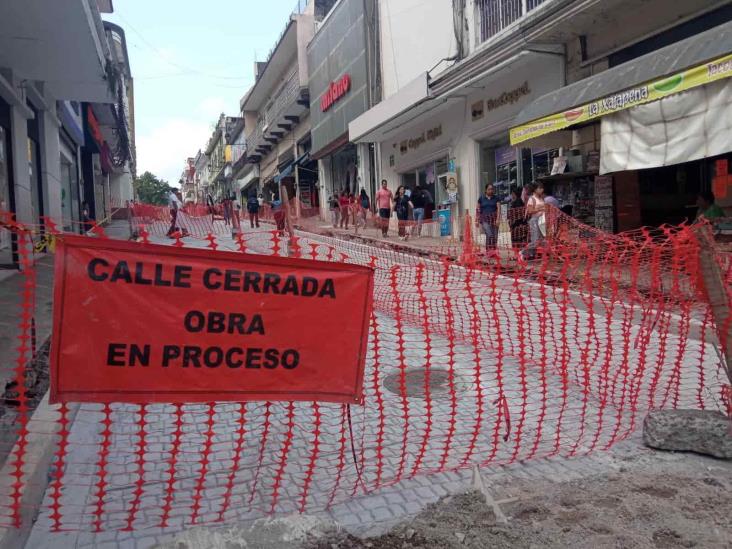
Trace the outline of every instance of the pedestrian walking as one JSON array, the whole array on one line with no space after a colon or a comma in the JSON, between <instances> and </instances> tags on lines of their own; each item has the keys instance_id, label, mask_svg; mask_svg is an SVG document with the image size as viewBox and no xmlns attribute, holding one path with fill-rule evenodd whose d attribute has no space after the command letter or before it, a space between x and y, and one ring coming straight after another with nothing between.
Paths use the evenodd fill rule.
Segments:
<instances>
[{"instance_id":1,"label":"pedestrian walking","mask_svg":"<svg viewBox=\"0 0 732 549\"><path fill-rule=\"evenodd\" d=\"M422 225L425 218L425 212L427 207L431 202L432 199L430 193L418 183L415 188L415 189L410 198L413 205L413 219L415 223L412 233L414 235L421 236Z\"/></svg>"},{"instance_id":2,"label":"pedestrian walking","mask_svg":"<svg viewBox=\"0 0 732 549\"><path fill-rule=\"evenodd\" d=\"M206 201L208 208L209 213L211 216L211 220L213 224L214 220L216 210L214 201L213 197L209 194L208 193L206 200Z\"/></svg>"},{"instance_id":3,"label":"pedestrian walking","mask_svg":"<svg viewBox=\"0 0 732 549\"><path fill-rule=\"evenodd\" d=\"M171 216L171 223L167 235L171 236L178 230L177 223L178 214L181 204L176 192L171 190L168 196L169 207Z\"/></svg>"},{"instance_id":4,"label":"pedestrian walking","mask_svg":"<svg viewBox=\"0 0 732 549\"><path fill-rule=\"evenodd\" d=\"M247 211L249 216L250 224L250 228L259 228L259 216L260 204L256 195L253 191L249 196L247 203Z\"/></svg>"},{"instance_id":5,"label":"pedestrian walking","mask_svg":"<svg viewBox=\"0 0 732 549\"><path fill-rule=\"evenodd\" d=\"M228 197L224 197L221 201L221 204L223 212L224 221L227 226L230 224L231 214L231 205Z\"/></svg>"},{"instance_id":6,"label":"pedestrian walking","mask_svg":"<svg viewBox=\"0 0 732 549\"><path fill-rule=\"evenodd\" d=\"M241 218L241 206L240 202L234 194L231 198L232 206L232 210L234 225L235 228L240 229L241 225L240 226Z\"/></svg>"},{"instance_id":7,"label":"pedestrian walking","mask_svg":"<svg viewBox=\"0 0 732 549\"><path fill-rule=\"evenodd\" d=\"M371 204L370 199L364 188L362 188L359 195L358 202L355 207L357 211L356 214L357 218L356 229L356 233L358 230L359 226L367 227L367 215Z\"/></svg>"},{"instance_id":8,"label":"pedestrian walking","mask_svg":"<svg viewBox=\"0 0 732 549\"><path fill-rule=\"evenodd\" d=\"M514 244L518 242L525 242L527 238L527 222L524 202L521 197L521 191L517 188L513 188L510 193L509 200L509 208L508 217L512 240Z\"/></svg>"},{"instance_id":9,"label":"pedestrian walking","mask_svg":"<svg viewBox=\"0 0 732 549\"><path fill-rule=\"evenodd\" d=\"M391 208L393 197L392 191L387 188L388 184L387 180L383 179L381 183L381 188L377 192L375 197L376 205L378 209L379 217L382 233L382 237L388 237L388 229L389 219L391 215Z\"/></svg>"},{"instance_id":10,"label":"pedestrian walking","mask_svg":"<svg viewBox=\"0 0 732 549\"><path fill-rule=\"evenodd\" d=\"M331 216L331 220L333 228L337 228L339 223L339 204L337 195L333 194L328 199L329 208Z\"/></svg>"},{"instance_id":11,"label":"pedestrian walking","mask_svg":"<svg viewBox=\"0 0 732 549\"><path fill-rule=\"evenodd\" d=\"M394 200L394 209L396 213L398 221L398 233L400 240L408 240L408 235L406 229L408 223L410 206L412 209L413 207L409 197L406 193L407 188L403 185L400 185L397 190Z\"/></svg>"},{"instance_id":12,"label":"pedestrian walking","mask_svg":"<svg viewBox=\"0 0 732 549\"><path fill-rule=\"evenodd\" d=\"M285 222L285 212L281 201L279 199L271 201L271 207L277 230L279 236L284 236Z\"/></svg>"},{"instance_id":13,"label":"pedestrian walking","mask_svg":"<svg viewBox=\"0 0 732 549\"><path fill-rule=\"evenodd\" d=\"M538 184L533 189L532 195L528 198L526 209L526 215L528 220L530 244L522 253L521 257L526 260L535 258L537 249L544 237L546 229L546 222L545 211L546 207L544 199L544 188L542 184Z\"/></svg>"},{"instance_id":14,"label":"pedestrian walking","mask_svg":"<svg viewBox=\"0 0 732 549\"><path fill-rule=\"evenodd\" d=\"M339 227L348 230L350 217L350 204L349 193L346 191L342 191L339 200L340 215L341 217Z\"/></svg>"},{"instance_id":15,"label":"pedestrian walking","mask_svg":"<svg viewBox=\"0 0 732 549\"><path fill-rule=\"evenodd\" d=\"M485 186L484 194L479 197L478 202L478 219L486 238L486 251L495 250L497 242L497 223L499 200L495 193L495 189L493 184L490 183Z\"/></svg>"}]
</instances>

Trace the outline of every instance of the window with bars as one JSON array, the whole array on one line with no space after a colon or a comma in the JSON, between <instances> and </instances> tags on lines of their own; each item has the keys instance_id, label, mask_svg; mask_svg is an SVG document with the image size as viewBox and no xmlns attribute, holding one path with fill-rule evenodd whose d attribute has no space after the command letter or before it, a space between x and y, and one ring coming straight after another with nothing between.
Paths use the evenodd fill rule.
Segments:
<instances>
[{"instance_id":1,"label":"window with bars","mask_svg":"<svg viewBox=\"0 0 732 549\"><path fill-rule=\"evenodd\" d=\"M492 37L518 20L529 12L548 0L478 0L477 4L479 12L481 42L485 41Z\"/></svg>"}]
</instances>

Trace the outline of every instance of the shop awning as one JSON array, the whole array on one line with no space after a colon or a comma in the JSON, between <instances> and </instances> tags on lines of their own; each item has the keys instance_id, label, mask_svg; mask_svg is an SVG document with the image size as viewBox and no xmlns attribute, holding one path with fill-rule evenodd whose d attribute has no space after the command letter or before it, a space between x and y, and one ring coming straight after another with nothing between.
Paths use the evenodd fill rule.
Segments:
<instances>
[{"instance_id":1,"label":"shop awning","mask_svg":"<svg viewBox=\"0 0 732 549\"><path fill-rule=\"evenodd\" d=\"M678 94L671 95L660 100L602 118L601 127L601 160L600 173L604 174L630 170L646 169L683 163L721 155L732 151L732 132L729 127L732 120L732 79L728 78Z\"/></svg>"},{"instance_id":2,"label":"shop awning","mask_svg":"<svg viewBox=\"0 0 732 549\"><path fill-rule=\"evenodd\" d=\"M279 174L274 177L274 182L279 183L283 178L291 176L295 167L300 165L306 162L309 158L309 153L305 153L282 169Z\"/></svg>"},{"instance_id":3,"label":"shop awning","mask_svg":"<svg viewBox=\"0 0 732 549\"><path fill-rule=\"evenodd\" d=\"M429 81L428 73L424 72L397 92L378 103L373 107L349 123L349 134L351 142L373 142L381 140L375 136L376 131L387 123L392 122L399 124L399 118L409 112L413 111L430 98L428 85Z\"/></svg>"},{"instance_id":4,"label":"shop awning","mask_svg":"<svg viewBox=\"0 0 732 549\"><path fill-rule=\"evenodd\" d=\"M449 109L454 104L464 102L467 94L480 87L490 87L501 74L508 74L518 70L521 66L543 58L556 60L558 53L547 46L527 48L512 53L509 57L485 70L469 80L447 91L435 93L431 88L432 84L428 74L424 73L391 96L377 104L354 120L349 125L349 135L352 143L382 142L399 132L428 113L431 117L444 109Z\"/></svg>"},{"instance_id":5,"label":"shop awning","mask_svg":"<svg viewBox=\"0 0 732 549\"><path fill-rule=\"evenodd\" d=\"M510 133L513 145L556 131L598 119L603 116L661 99L668 96L732 76L732 21L709 30L545 95L534 101L520 113Z\"/></svg>"}]
</instances>

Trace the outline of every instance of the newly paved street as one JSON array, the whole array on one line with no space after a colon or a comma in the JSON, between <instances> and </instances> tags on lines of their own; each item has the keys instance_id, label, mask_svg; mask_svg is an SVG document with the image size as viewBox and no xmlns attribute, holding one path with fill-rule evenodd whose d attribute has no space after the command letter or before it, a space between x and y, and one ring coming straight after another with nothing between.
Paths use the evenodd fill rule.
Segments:
<instances>
[{"instance_id":1,"label":"newly paved street","mask_svg":"<svg viewBox=\"0 0 732 549\"><path fill-rule=\"evenodd\" d=\"M303 235L299 244L322 259L345 253L350 261L368 264L374 254L382 253L375 289L376 313L365 377L366 406L352 408L353 448L345 409L336 405L302 403L187 405L177 410L173 405L147 405L142 415L139 405L113 405L106 413L101 405L83 405L70 428L60 490L49 489L27 547L147 547L193 525L251 521L268 513L288 514L300 511L333 518L354 532L379 531L440 497L467 489L472 479L471 465L480 465L489 485L515 478L570 478L602 472L624 456L641 452L635 438L605 450L613 442L635 434L647 407L676 400L679 406L717 406L715 390L721 380L717 357L708 343L688 338L683 346L672 329L636 325L621 303L598 305L599 314L576 308L568 296L545 296L540 286L526 283L517 291L514 280L473 274L458 266L449 267L446 285L442 265L426 263L421 269L413 257L328 238ZM432 384L403 396L399 393L402 373L447 370L447 384ZM247 234L247 247L250 252L271 253L270 233ZM103 490L99 491L100 450L106 447ZM219 237L219 249L237 250L234 240ZM209 242L188 238L185 245L206 246ZM56 501L61 504L59 518L48 509ZM109 433L103 430L107 414L112 423ZM171 240L154 236L153 241L169 244ZM54 524L67 532L49 533ZM108 531L92 534L95 524ZM415 291L419 271L422 291Z\"/></svg>"}]
</instances>

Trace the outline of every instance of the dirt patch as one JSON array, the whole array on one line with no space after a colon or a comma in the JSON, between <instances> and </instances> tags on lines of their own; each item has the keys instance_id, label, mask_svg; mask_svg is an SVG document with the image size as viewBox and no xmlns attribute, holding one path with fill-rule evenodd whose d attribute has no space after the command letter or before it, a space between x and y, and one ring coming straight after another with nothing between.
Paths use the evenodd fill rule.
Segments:
<instances>
[{"instance_id":1,"label":"dirt patch","mask_svg":"<svg viewBox=\"0 0 732 549\"><path fill-rule=\"evenodd\" d=\"M16 442L19 426L19 406L20 386L16 380L5 384L0 395L0 468L4 463ZM28 409L27 415L29 419L49 387L49 364L50 336L38 349L33 358L26 365L24 373L24 389L23 394L26 399L25 403Z\"/></svg>"},{"instance_id":2,"label":"dirt patch","mask_svg":"<svg viewBox=\"0 0 732 549\"><path fill-rule=\"evenodd\" d=\"M382 549L435 548L564 548L609 547L650 548L730 547L732 543L732 528L728 519L732 511L732 480L729 463L718 462L720 467L684 466L649 464L642 469L569 482L528 482L511 484L510 491L519 498L500 505L508 520L508 524L500 524L480 493L472 492L446 498L426 508L415 518L401 524L385 535L361 540L342 532L305 544L310 549L359 548Z\"/></svg>"}]
</instances>

